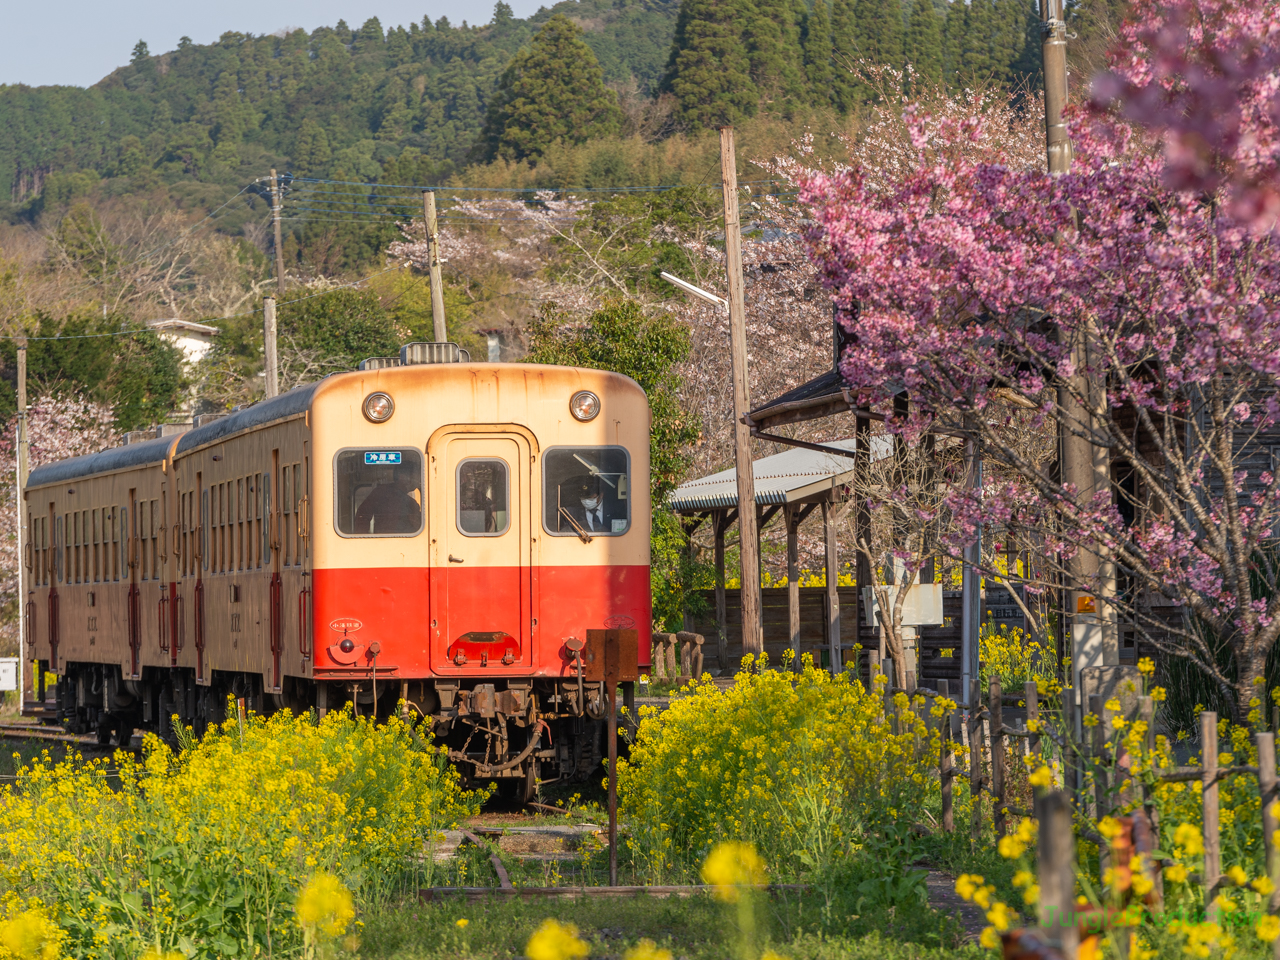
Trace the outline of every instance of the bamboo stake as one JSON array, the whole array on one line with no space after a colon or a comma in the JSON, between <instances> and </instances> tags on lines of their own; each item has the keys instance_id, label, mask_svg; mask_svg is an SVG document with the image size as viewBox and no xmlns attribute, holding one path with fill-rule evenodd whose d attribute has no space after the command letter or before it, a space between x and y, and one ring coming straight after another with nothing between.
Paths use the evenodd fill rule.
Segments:
<instances>
[{"instance_id":1,"label":"bamboo stake","mask_svg":"<svg viewBox=\"0 0 1280 960\"><path fill-rule=\"evenodd\" d=\"M975 843L980 840L981 830L982 740L983 723L981 715L980 684L978 678L971 678L970 691L970 710L969 733L970 760L971 824L971 838Z\"/></svg>"},{"instance_id":2,"label":"bamboo stake","mask_svg":"<svg viewBox=\"0 0 1280 960\"><path fill-rule=\"evenodd\" d=\"M952 785L954 774L954 750L951 737L950 709L941 718L940 740L941 818L943 832L950 834L954 832L954 819ZM949 684L947 680L938 680L938 691L940 697L949 699Z\"/></svg>"},{"instance_id":3,"label":"bamboo stake","mask_svg":"<svg viewBox=\"0 0 1280 960\"><path fill-rule=\"evenodd\" d=\"M990 738L992 796L994 807L994 824L997 839L1006 835L1005 785L1005 742L1002 717L1002 691L999 679L992 679L989 683Z\"/></svg>"},{"instance_id":4,"label":"bamboo stake","mask_svg":"<svg viewBox=\"0 0 1280 960\"><path fill-rule=\"evenodd\" d=\"M1216 712L1206 711L1201 714L1202 764L1203 771L1202 790L1204 865L1203 877L1207 920L1218 922L1220 910L1213 903L1221 877L1220 827L1219 818L1219 789L1217 780L1218 760L1218 718Z\"/></svg>"},{"instance_id":5,"label":"bamboo stake","mask_svg":"<svg viewBox=\"0 0 1280 960\"><path fill-rule=\"evenodd\" d=\"M1274 733L1259 733L1256 739L1259 771L1258 775L1261 805L1263 839L1267 872L1272 882L1280 886L1280 860L1275 841L1275 832L1280 826L1280 821L1271 810L1278 797L1275 744ZM1267 910L1272 914L1280 912L1280 888L1270 894ZM1273 942L1273 956L1280 957L1280 938Z\"/></svg>"}]
</instances>

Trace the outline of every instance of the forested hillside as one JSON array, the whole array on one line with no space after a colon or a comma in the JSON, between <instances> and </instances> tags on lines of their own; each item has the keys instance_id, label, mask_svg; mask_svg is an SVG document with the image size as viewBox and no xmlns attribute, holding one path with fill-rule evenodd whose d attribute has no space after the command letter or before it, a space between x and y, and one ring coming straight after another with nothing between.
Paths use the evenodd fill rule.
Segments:
<instances>
[{"instance_id":1,"label":"forested hillside","mask_svg":"<svg viewBox=\"0 0 1280 960\"><path fill-rule=\"evenodd\" d=\"M341 20L336 26L264 36L230 32L208 46L183 40L174 51L152 54L140 41L129 63L91 88L0 86L0 201L6 201L10 218L38 215L42 204L84 193L99 179L127 177L108 192L145 192L162 185L189 184L182 196L199 208L205 195L190 184L244 183L275 165L301 175L377 180L390 162L405 156L414 176L441 183L469 162L502 155L485 136L487 114L505 71L538 30L560 11L577 23L607 85L617 93L622 112L603 132L641 135L650 140L767 112L782 118L829 108L848 114L871 96L857 69L861 60L901 68L908 64L926 80L1035 85L1038 48L1035 6L1028 0L565 0L526 19L515 18L506 2L497 3L489 23L452 25L444 18L385 29L375 17L354 30Z\"/></svg>"},{"instance_id":2,"label":"forested hillside","mask_svg":"<svg viewBox=\"0 0 1280 960\"><path fill-rule=\"evenodd\" d=\"M341 21L334 27L262 37L229 32L207 47L184 40L176 50L153 56L140 42L129 63L91 88L0 86L0 196L19 206L39 194L49 173L80 169L105 177L153 172L159 180L234 181L260 175L274 162L299 174L321 174L338 169L359 179L377 179L385 162L409 148L431 162L424 172L442 178L464 162L484 125L486 105L508 61L556 11L566 8L585 29L585 36L609 84L647 96L660 81L670 50L679 0L567 0L526 20L514 18L507 3L497 2L491 23L481 26L427 20L385 30L375 17L354 31Z\"/></svg>"}]
</instances>

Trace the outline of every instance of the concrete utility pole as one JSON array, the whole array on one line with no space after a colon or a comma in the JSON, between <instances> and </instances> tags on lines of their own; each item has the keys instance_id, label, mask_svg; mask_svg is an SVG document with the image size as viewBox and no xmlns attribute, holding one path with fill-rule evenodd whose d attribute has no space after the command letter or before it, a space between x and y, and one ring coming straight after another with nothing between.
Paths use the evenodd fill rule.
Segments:
<instances>
[{"instance_id":1,"label":"concrete utility pole","mask_svg":"<svg viewBox=\"0 0 1280 960\"><path fill-rule=\"evenodd\" d=\"M1080 671L1086 667L1119 664L1119 651L1113 611L1093 594L1091 585L1097 582L1099 595L1114 596L1114 563L1086 550L1078 550L1066 566L1066 613L1072 628L1072 687L1080 691ZM1091 441L1099 433L1096 417L1107 415L1103 385L1089 381L1086 373L1079 373L1074 380L1058 389L1060 478L1063 484L1075 485L1078 504L1090 503L1097 492L1110 489L1110 473L1107 448ZM1062 117L1067 98L1066 29L1063 0L1040 0L1042 21L1042 58L1045 88L1046 157L1049 173L1056 176L1069 172L1073 153ZM1077 332L1071 347L1077 371L1088 371L1090 348L1082 332Z\"/></svg>"},{"instance_id":2,"label":"concrete utility pole","mask_svg":"<svg viewBox=\"0 0 1280 960\"><path fill-rule=\"evenodd\" d=\"M425 230L428 247L434 335L435 342L444 342L448 340L445 314L441 269L441 261L439 255L439 239L434 191L424 191L423 196Z\"/></svg>"},{"instance_id":3,"label":"concrete utility pole","mask_svg":"<svg viewBox=\"0 0 1280 960\"><path fill-rule=\"evenodd\" d=\"M264 300L264 354L265 396L269 399L279 394L278 376L276 299L267 296Z\"/></svg>"},{"instance_id":4,"label":"concrete utility pole","mask_svg":"<svg viewBox=\"0 0 1280 960\"><path fill-rule=\"evenodd\" d=\"M275 254L277 293L280 299L283 299L285 288L284 262L282 244L281 217L281 195L276 170L271 168L270 179L272 202L272 214Z\"/></svg>"},{"instance_id":5,"label":"concrete utility pole","mask_svg":"<svg viewBox=\"0 0 1280 960\"><path fill-rule=\"evenodd\" d=\"M736 468L741 566L740 600L741 604L743 653L759 656L763 651L757 519L749 426L742 420L750 408L745 327L745 300L737 187L734 131L732 127L724 127L720 129L722 182L724 211L726 268L728 281Z\"/></svg>"},{"instance_id":6,"label":"concrete utility pole","mask_svg":"<svg viewBox=\"0 0 1280 960\"><path fill-rule=\"evenodd\" d=\"M27 341L24 337L18 340L17 359L18 369L17 392L17 435L18 571L19 648L18 669L19 710L21 714L26 696L26 675L25 666L27 651L27 575L25 571L25 549L28 542L27 515L23 494L29 473L27 424L26 419L27 395L26 387L27 365Z\"/></svg>"}]
</instances>

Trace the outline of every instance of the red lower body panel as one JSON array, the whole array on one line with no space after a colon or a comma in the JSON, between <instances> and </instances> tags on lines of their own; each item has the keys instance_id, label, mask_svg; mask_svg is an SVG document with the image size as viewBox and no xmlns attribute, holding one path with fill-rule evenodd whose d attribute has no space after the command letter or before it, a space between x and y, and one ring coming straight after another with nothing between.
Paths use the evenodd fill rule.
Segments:
<instances>
[{"instance_id":1,"label":"red lower body panel","mask_svg":"<svg viewBox=\"0 0 1280 960\"><path fill-rule=\"evenodd\" d=\"M408 678L487 675L502 676L568 676L569 670L562 646L569 637L585 638L587 629L633 628L639 631L640 667L649 666L651 611L649 567L623 565L602 567L395 568L323 569L314 570L314 663L317 677L371 668L373 642L377 644L377 668L380 675ZM477 661L459 665L448 659L447 648L465 634L509 634L520 643L520 656L508 666L491 659L482 669Z\"/></svg>"}]
</instances>

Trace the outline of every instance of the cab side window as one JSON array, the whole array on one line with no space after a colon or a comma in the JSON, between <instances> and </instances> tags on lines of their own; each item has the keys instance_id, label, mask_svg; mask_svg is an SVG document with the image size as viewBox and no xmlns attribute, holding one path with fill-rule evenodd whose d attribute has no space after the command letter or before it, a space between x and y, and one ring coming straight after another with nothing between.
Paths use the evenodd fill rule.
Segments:
<instances>
[{"instance_id":1,"label":"cab side window","mask_svg":"<svg viewBox=\"0 0 1280 960\"><path fill-rule=\"evenodd\" d=\"M420 451L410 448L381 448L377 449L351 449L340 451L334 460L335 530L346 537L388 537L417 535L424 527L423 496L423 459Z\"/></svg>"}]
</instances>

